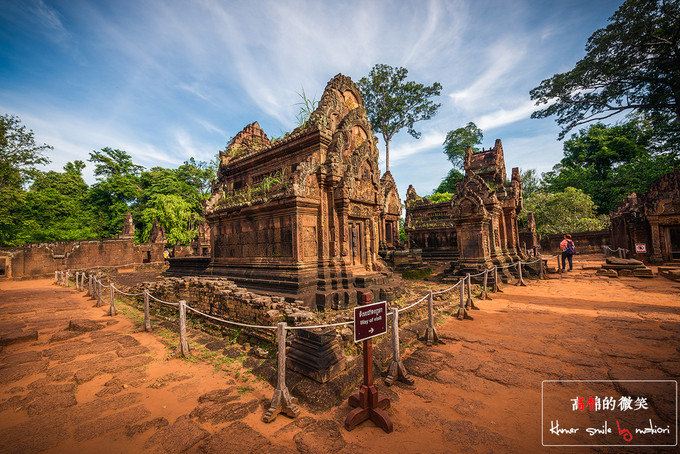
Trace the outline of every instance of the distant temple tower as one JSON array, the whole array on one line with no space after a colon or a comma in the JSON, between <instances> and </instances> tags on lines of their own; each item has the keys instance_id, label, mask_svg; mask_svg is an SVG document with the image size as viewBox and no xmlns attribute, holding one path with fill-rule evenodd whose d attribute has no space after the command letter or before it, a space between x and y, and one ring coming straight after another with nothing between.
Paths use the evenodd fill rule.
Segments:
<instances>
[{"instance_id":1,"label":"distant temple tower","mask_svg":"<svg viewBox=\"0 0 680 454\"><path fill-rule=\"evenodd\" d=\"M521 176L518 168L512 168L511 181L507 180L502 141L498 138L492 148L475 152L470 147L466 152L464 163L465 177L458 185L454 198L449 202L434 203L425 197L420 197L411 185L408 190L406 204L406 227L411 247L423 249L423 258L434 260L452 260L454 268L462 272L477 270L520 260L518 217L523 205Z\"/></svg>"}]
</instances>

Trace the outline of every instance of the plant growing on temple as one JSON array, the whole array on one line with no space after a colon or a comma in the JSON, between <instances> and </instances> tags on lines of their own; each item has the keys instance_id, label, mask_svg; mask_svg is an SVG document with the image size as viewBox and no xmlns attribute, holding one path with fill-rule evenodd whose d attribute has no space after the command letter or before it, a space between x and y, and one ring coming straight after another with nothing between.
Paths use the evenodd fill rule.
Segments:
<instances>
[{"instance_id":1,"label":"plant growing on temple","mask_svg":"<svg viewBox=\"0 0 680 454\"><path fill-rule=\"evenodd\" d=\"M311 116L311 115L316 109L318 105L318 100L315 98L309 98L305 92L304 88L301 88L301 92L297 93L300 99L300 102L296 103L298 110L296 117L299 126L305 125Z\"/></svg>"},{"instance_id":2,"label":"plant growing on temple","mask_svg":"<svg viewBox=\"0 0 680 454\"><path fill-rule=\"evenodd\" d=\"M579 189L568 187L564 191L554 192L537 191L525 198L524 209L520 215L522 223L526 224L526 213L534 212L538 234L572 233L576 232L601 230L607 228L609 224L608 217L604 215L597 215L595 203L588 195Z\"/></svg>"},{"instance_id":3,"label":"plant growing on temple","mask_svg":"<svg viewBox=\"0 0 680 454\"><path fill-rule=\"evenodd\" d=\"M8 114L0 116L0 245L13 245L18 241L16 237L23 219L22 209L25 193L24 188L38 173L37 166L46 164L50 161L43 153L53 148L46 144L40 145L36 143L33 131L27 128L18 117Z\"/></svg>"},{"instance_id":4,"label":"plant growing on temple","mask_svg":"<svg viewBox=\"0 0 680 454\"><path fill-rule=\"evenodd\" d=\"M430 119L436 114L441 104L435 103L432 98L441 94L442 85L437 82L427 85L413 81L407 81L408 72L406 68L400 67L394 67L384 64L376 64L371 70L369 75L360 79L358 85L362 94L367 113L373 129L381 134L385 143L385 152L386 170L390 171L389 149L392 139L401 129L406 128L409 134L417 140L422 134L414 129L414 123Z\"/></svg>"},{"instance_id":5,"label":"plant growing on temple","mask_svg":"<svg viewBox=\"0 0 680 454\"><path fill-rule=\"evenodd\" d=\"M436 203L447 202L451 201L454 195L452 192L434 192L433 194L428 197L428 198L432 203Z\"/></svg>"},{"instance_id":6,"label":"plant growing on temple","mask_svg":"<svg viewBox=\"0 0 680 454\"><path fill-rule=\"evenodd\" d=\"M573 129L587 123L605 120L620 114L633 114L649 122L656 146L677 149L680 144L680 35L680 2L657 0L626 0L609 20L608 26L594 32L588 40L586 47L586 55L569 71L551 76L530 92L531 98L544 108L533 113L531 118L542 118L555 115L557 123L561 126L560 139Z\"/></svg>"}]
</instances>

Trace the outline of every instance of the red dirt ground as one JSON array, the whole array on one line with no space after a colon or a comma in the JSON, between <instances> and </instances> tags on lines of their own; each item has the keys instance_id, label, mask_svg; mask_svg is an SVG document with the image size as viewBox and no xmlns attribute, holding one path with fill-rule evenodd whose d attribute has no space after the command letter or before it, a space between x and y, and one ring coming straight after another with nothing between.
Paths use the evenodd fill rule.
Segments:
<instances>
[{"instance_id":1,"label":"red dirt ground","mask_svg":"<svg viewBox=\"0 0 680 454\"><path fill-rule=\"evenodd\" d=\"M120 307L128 316L106 317L104 308L93 307L93 301L72 290L55 286L48 280L0 283L0 335L37 329L39 338L5 346L0 352L0 452L219 452L466 452L541 452L541 381L548 379L676 379L680 374L680 285L664 279L596 278L577 271L558 280L529 281L527 287L508 286L491 301L479 301L473 322L443 317L437 331L445 343L406 352L405 364L416 380L414 387L398 386L384 390L394 403L389 411L396 429L390 436L367 424L347 433L341 426L349 407L345 404L327 413L315 414L306 411L295 421L280 415L271 425L259 421L273 388L249 374L240 363L223 365L215 355L192 360L177 359L171 355L172 335L157 329L154 333L139 332L134 321L136 314ZM65 330L70 320L86 319L101 323L101 329L79 333Z\"/></svg>"}]
</instances>

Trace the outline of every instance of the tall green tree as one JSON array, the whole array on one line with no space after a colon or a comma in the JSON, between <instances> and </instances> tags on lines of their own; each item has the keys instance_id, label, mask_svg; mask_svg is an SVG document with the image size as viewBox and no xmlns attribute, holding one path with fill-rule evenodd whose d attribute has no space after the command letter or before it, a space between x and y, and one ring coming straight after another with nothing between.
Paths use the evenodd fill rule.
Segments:
<instances>
[{"instance_id":1,"label":"tall green tree","mask_svg":"<svg viewBox=\"0 0 680 454\"><path fill-rule=\"evenodd\" d=\"M593 199L600 213L610 213L632 192L646 192L651 184L661 176L671 171L680 164L677 155L672 152L667 153L655 152L651 145L653 133L647 122L632 121L627 123L611 126L598 123L581 130L564 143L564 157L552 170L543 175L544 184L547 190L554 192L562 191L569 187L580 188Z\"/></svg>"},{"instance_id":2,"label":"tall green tree","mask_svg":"<svg viewBox=\"0 0 680 454\"><path fill-rule=\"evenodd\" d=\"M527 197L536 192L540 189L542 184L541 179L537 174L536 169L528 169L521 172L522 188L523 196Z\"/></svg>"},{"instance_id":3,"label":"tall green tree","mask_svg":"<svg viewBox=\"0 0 680 454\"><path fill-rule=\"evenodd\" d=\"M408 72L406 68L400 67L394 67L384 64L376 64L371 70L368 76L361 78L358 83L372 127L381 134L385 143L386 171L390 169L389 151L390 143L395 135L402 129L406 128L411 136L418 139L422 134L414 129L414 123L432 118L437 112L441 104L435 103L432 98L441 94L442 85L437 82L427 85L413 81L407 81Z\"/></svg>"},{"instance_id":4,"label":"tall green tree","mask_svg":"<svg viewBox=\"0 0 680 454\"><path fill-rule=\"evenodd\" d=\"M538 191L525 198L524 204L525 208L520 215L520 221L525 224L527 212L533 212L536 220L538 234L570 233L605 229L608 225L608 218L603 215L598 216L595 203L588 195L579 189L569 187L562 191L553 193L542 191Z\"/></svg>"},{"instance_id":5,"label":"tall green tree","mask_svg":"<svg viewBox=\"0 0 680 454\"><path fill-rule=\"evenodd\" d=\"M533 113L532 118L542 118L555 115L557 123L562 126L561 139L571 130L586 123L601 121L619 114L632 114L640 116L650 122L655 144L669 148L677 148L680 142L680 2L676 0L626 0L609 20L608 26L594 32L588 40L586 47L586 55L569 71L551 76L530 92L531 98L544 108Z\"/></svg>"},{"instance_id":6,"label":"tall green tree","mask_svg":"<svg viewBox=\"0 0 680 454\"><path fill-rule=\"evenodd\" d=\"M457 183L463 180L464 176L462 172L456 168L452 168L444 178L434 192L437 193L455 193L457 188Z\"/></svg>"},{"instance_id":7,"label":"tall green tree","mask_svg":"<svg viewBox=\"0 0 680 454\"><path fill-rule=\"evenodd\" d=\"M17 235L21 228L23 217L22 209L25 195L24 187L38 174L37 166L46 164L50 161L44 154L51 146L44 144L40 145L36 143L33 131L27 128L18 117L7 114L0 116L0 245L13 245L18 244Z\"/></svg>"},{"instance_id":8,"label":"tall green tree","mask_svg":"<svg viewBox=\"0 0 680 454\"><path fill-rule=\"evenodd\" d=\"M91 188L89 199L94 211L98 214L96 229L100 237L106 238L115 236L121 231L126 213L131 210L132 204L141 196L140 175L143 167L133 163L132 157L125 150L106 148L91 152L89 161L94 164L97 181Z\"/></svg>"},{"instance_id":9,"label":"tall green tree","mask_svg":"<svg viewBox=\"0 0 680 454\"><path fill-rule=\"evenodd\" d=\"M95 238L97 234L94 228L95 218L88 204L88 196L89 188L82 176L82 171L86 165L81 161L76 161L65 164L63 172L51 171L39 172L34 176L34 180L25 195L22 211L24 221L16 238L18 243L27 243L78 240Z\"/></svg>"},{"instance_id":10,"label":"tall green tree","mask_svg":"<svg viewBox=\"0 0 680 454\"><path fill-rule=\"evenodd\" d=\"M448 132L444 142L444 152L455 168L463 169L466 150L470 148L476 151L478 147L482 142L483 138L483 134L482 130L478 128L474 122L469 122L467 125Z\"/></svg>"}]
</instances>

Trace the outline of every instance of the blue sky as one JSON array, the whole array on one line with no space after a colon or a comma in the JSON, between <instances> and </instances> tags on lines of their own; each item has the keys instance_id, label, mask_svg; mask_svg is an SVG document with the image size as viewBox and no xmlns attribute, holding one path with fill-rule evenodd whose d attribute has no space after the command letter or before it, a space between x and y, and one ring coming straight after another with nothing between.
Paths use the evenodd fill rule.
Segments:
<instances>
[{"instance_id":1,"label":"blue sky","mask_svg":"<svg viewBox=\"0 0 680 454\"><path fill-rule=\"evenodd\" d=\"M358 81L376 63L407 67L411 79L428 83L439 81L443 86L440 111L434 119L417 124L422 136L418 141L402 130L392 144L391 168L403 196L410 183L423 195L433 191L450 167L440 147L446 132L473 120L484 130L486 148L497 138L503 139L507 167L548 171L562 156L562 143L556 140L558 129L553 119L532 120L528 91L553 74L567 70L584 54L585 41L617 9L619 1L286 1L132 1L98 2L27 0L14 2L0 0L0 112L19 115L41 141L53 145L50 168L61 168L66 161L87 159L89 151L107 146L125 149L143 166L176 166L190 157L209 161L245 124L258 120L269 136L278 136L294 127L300 88L318 99L327 81L340 71ZM92 169L89 165L84 176L92 183Z\"/></svg>"}]
</instances>

